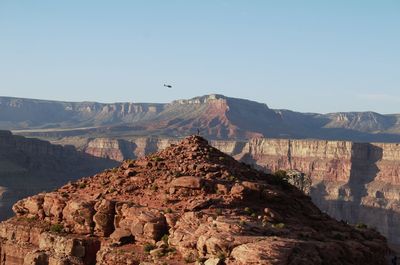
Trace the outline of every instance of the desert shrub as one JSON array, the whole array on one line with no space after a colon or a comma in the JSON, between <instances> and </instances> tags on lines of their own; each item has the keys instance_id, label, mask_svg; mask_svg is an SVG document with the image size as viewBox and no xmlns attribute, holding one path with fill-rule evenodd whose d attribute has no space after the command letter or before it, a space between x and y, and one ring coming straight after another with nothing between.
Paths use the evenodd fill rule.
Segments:
<instances>
[{"instance_id":1,"label":"desert shrub","mask_svg":"<svg viewBox=\"0 0 400 265\"><path fill-rule=\"evenodd\" d=\"M50 232L57 233L62 233L64 230L64 228L62 224L54 224L50 226Z\"/></svg>"},{"instance_id":2,"label":"desert shrub","mask_svg":"<svg viewBox=\"0 0 400 265\"><path fill-rule=\"evenodd\" d=\"M254 212L254 210L249 207L245 207L244 210L247 215L252 215Z\"/></svg>"},{"instance_id":3,"label":"desert shrub","mask_svg":"<svg viewBox=\"0 0 400 265\"><path fill-rule=\"evenodd\" d=\"M150 243L146 243L143 248L144 252L149 253L150 251L155 249L156 247L155 245Z\"/></svg>"},{"instance_id":4,"label":"desert shrub","mask_svg":"<svg viewBox=\"0 0 400 265\"><path fill-rule=\"evenodd\" d=\"M220 252L219 254L218 252L217 258L221 260L219 261L225 261L226 257L226 255L224 253Z\"/></svg>"},{"instance_id":5,"label":"desert shrub","mask_svg":"<svg viewBox=\"0 0 400 265\"><path fill-rule=\"evenodd\" d=\"M276 223L278 224L273 224L272 227L277 229L281 229L285 228L285 224L283 223Z\"/></svg>"},{"instance_id":6,"label":"desert shrub","mask_svg":"<svg viewBox=\"0 0 400 265\"><path fill-rule=\"evenodd\" d=\"M152 161L156 162L160 162L163 161L163 158L159 157L154 157L153 156Z\"/></svg>"},{"instance_id":7,"label":"desert shrub","mask_svg":"<svg viewBox=\"0 0 400 265\"><path fill-rule=\"evenodd\" d=\"M273 185L278 185L285 188L288 188L290 185L288 181L288 177L286 173L287 172L283 170L279 170L274 173L275 174L270 175L269 180L269 182Z\"/></svg>"},{"instance_id":8,"label":"desert shrub","mask_svg":"<svg viewBox=\"0 0 400 265\"><path fill-rule=\"evenodd\" d=\"M369 227L365 224L363 223L359 223L354 226L358 229L366 229Z\"/></svg>"},{"instance_id":9,"label":"desert shrub","mask_svg":"<svg viewBox=\"0 0 400 265\"><path fill-rule=\"evenodd\" d=\"M167 244L168 244L169 236L170 235L166 234L162 236L161 241L162 241Z\"/></svg>"}]
</instances>

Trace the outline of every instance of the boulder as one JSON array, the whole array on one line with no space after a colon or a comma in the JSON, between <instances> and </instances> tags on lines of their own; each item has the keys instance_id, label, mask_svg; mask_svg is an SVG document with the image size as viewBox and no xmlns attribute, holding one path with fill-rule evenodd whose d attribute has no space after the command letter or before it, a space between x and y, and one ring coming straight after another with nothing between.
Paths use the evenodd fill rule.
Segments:
<instances>
[{"instance_id":1,"label":"boulder","mask_svg":"<svg viewBox=\"0 0 400 265\"><path fill-rule=\"evenodd\" d=\"M184 177L180 177L173 180L170 185L173 187L177 187L193 189L199 189L201 188L203 183L202 179L198 177L188 176L182 176Z\"/></svg>"}]
</instances>

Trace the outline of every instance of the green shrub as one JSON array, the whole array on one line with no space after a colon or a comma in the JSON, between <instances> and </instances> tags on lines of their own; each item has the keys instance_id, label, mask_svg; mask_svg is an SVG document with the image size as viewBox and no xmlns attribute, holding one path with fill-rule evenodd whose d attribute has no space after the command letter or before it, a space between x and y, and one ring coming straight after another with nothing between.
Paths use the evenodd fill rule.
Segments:
<instances>
[{"instance_id":1,"label":"green shrub","mask_svg":"<svg viewBox=\"0 0 400 265\"><path fill-rule=\"evenodd\" d=\"M252 215L254 213L253 209L252 209L249 207L245 207L244 210L247 215Z\"/></svg>"},{"instance_id":2,"label":"green shrub","mask_svg":"<svg viewBox=\"0 0 400 265\"><path fill-rule=\"evenodd\" d=\"M155 245L150 243L146 243L143 248L143 249L145 253L149 253L150 251L155 249L156 247Z\"/></svg>"},{"instance_id":3,"label":"green shrub","mask_svg":"<svg viewBox=\"0 0 400 265\"><path fill-rule=\"evenodd\" d=\"M54 224L50 226L50 231L54 233L60 233L64 232L64 228L62 224Z\"/></svg>"},{"instance_id":4,"label":"green shrub","mask_svg":"<svg viewBox=\"0 0 400 265\"><path fill-rule=\"evenodd\" d=\"M359 223L354 226L358 229L366 229L369 227L365 224L363 223Z\"/></svg>"},{"instance_id":5,"label":"green shrub","mask_svg":"<svg viewBox=\"0 0 400 265\"><path fill-rule=\"evenodd\" d=\"M278 224L273 224L272 227L277 229L281 229L285 228L285 224L283 223L276 223Z\"/></svg>"},{"instance_id":6,"label":"green shrub","mask_svg":"<svg viewBox=\"0 0 400 265\"><path fill-rule=\"evenodd\" d=\"M232 175L228 177L228 180L231 181L235 181L237 178L234 176Z\"/></svg>"},{"instance_id":7,"label":"green shrub","mask_svg":"<svg viewBox=\"0 0 400 265\"><path fill-rule=\"evenodd\" d=\"M170 235L166 234L162 236L164 237L161 238L161 242L162 241L168 245L169 236Z\"/></svg>"},{"instance_id":8,"label":"green shrub","mask_svg":"<svg viewBox=\"0 0 400 265\"><path fill-rule=\"evenodd\" d=\"M217 258L221 260L221 261L225 261L226 257L226 255L225 254L221 252L222 253L218 253Z\"/></svg>"},{"instance_id":9,"label":"green shrub","mask_svg":"<svg viewBox=\"0 0 400 265\"><path fill-rule=\"evenodd\" d=\"M286 171L282 170L279 170L274 173L275 174L270 175L270 177L269 179L272 185L278 185L286 188L290 186L289 182L288 181L288 177Z\"/></svg>"},{"instance_id":10,"label":"green shrub","mask_svg":"<svg viewBox=\"0 0 400 265\"><path fill-rule=\"evenodd\" d=\"M154 157L153 156L152 161L156 162L160 162L164 160L163 158L159 157Z\"/></svg>"}]
</instances>

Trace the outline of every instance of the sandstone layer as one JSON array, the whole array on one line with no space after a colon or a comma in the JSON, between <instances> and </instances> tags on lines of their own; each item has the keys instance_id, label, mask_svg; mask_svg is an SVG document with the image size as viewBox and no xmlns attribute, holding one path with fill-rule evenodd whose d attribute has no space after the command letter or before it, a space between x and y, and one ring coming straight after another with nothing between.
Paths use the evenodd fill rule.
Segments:
<instances>
[{"instance_id":1,"label":"sandstone layer","mask_svg":"<svg viewBox=\"0 0 400 265\"><path fill-rule=\"evenodd\" d=\"M63 137L67 136L106 137L111 137L160 135L172 137L182 137L196 133L199 129L205 137L212 139L231 139L240 140L255 137L286 138L302 139L307 138L334 140L396 142L400 142L400 114L385 115L372 112L356 112L323 114L294 112L289 110L277 110L271 109L265 104L244 99L234 98L214 94L197 97L187 100L176 100L167 104L141 103L112 103L108 104L92 102L64 102L4 97L0 97L0 129L12 129L23 135L33 137Z\"/></svg>"},{"instance_id":2,"label":"sandstone layer","mask_svg":"<svg viewBox=\"0 0 400 265\"><path fill-rule=\"evenodd\" d=\"M20 201L12 207L17 216L0 224L0 243L1 253L0 264L151 264L246 264L387 264L388 249L385 238L375 231L362 226L353 227L343 222L338 222L319 210L307 196L281 178L254 169L213 148L203 138L192 136L162 151L137 160L127 160L119 167L69 184L49 193L42 193Z\"/></svg>"},{"instance_id":3,"label":"sandstone layer","mask_svg":"<svg viewBox=\"0 0 400 265\"><path fill-rule=\"evenodd\" d=\"M262 138L251 140L247 142L233 141L211 141L212 145L237 159L256 166L267 172L274 172L280 169L294 169L306 173L312 180L311 196L315 204L322 210L339 220L344 220L352 224L363 223L376 228L389 239L391 243L400 244L400 144L364 143L355 143L344 141L335 141L268 139ZM144 137L140 137L127 140L117 140L108 138L96 139L72 138L65 138L58 143L72 143L81 142L80 149L94 156L112 157L120 161L124 159L133 159L162 149L169 144L176 143L176 139Z\"/></svg>"}]
</instances>

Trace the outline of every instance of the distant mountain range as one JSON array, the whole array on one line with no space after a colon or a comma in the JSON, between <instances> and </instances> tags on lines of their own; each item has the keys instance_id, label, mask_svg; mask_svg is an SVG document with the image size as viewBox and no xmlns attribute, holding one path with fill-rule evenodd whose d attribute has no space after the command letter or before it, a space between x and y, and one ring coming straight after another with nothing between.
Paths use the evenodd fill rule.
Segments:
<instances>
[{"instance_id":1,"label":"distant mountain range","mask_svg":"<svg viewBox=\"0 0 400 265\"><path fill-rule=\"evenodd\" d=\"M30 99L4 97L0 97L0 129L12 130L19 134L38 137L93 136L124 137L144 135L155 135L173 137L180 137L199 132L210 139L231 139L242 140L257 137L280 138L308 138L332 140L347 140L363 142L377 141L382 142L400 142L400 114L383 115L375 112L344 112L324 114L310 113L303 113L287 110L279 110L271 109L265 104L247 100L227 97L220 95L208 95L187 100L177 100L167 104L145 103L114 103L108 104L92 102L66 102Z\"/></svg>"}]
</instances>

